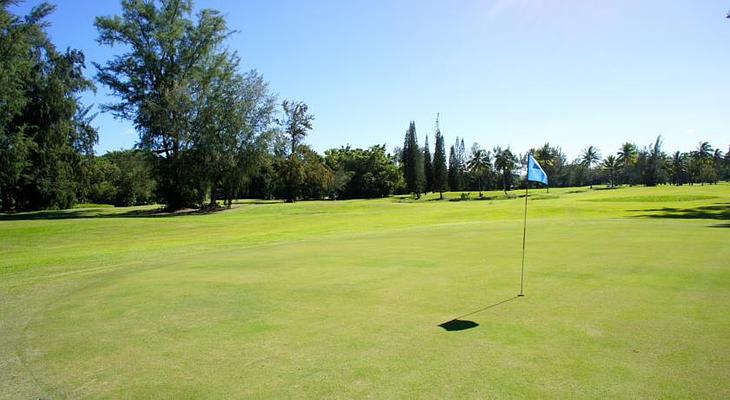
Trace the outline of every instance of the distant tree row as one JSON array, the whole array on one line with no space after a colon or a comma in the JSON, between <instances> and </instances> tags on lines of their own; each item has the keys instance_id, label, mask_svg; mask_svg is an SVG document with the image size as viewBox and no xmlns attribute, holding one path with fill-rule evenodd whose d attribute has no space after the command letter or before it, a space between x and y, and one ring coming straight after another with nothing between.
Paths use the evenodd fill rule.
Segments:
<instances>
[{"instance_id":1,"label":"distant tree row","mask_svg":"<svg viewBox=\"0 0 730 400\"><path fill-rule=\"evenodd\" d=\"M300 101L278 101L257 71L241 72L239 57L224 46L231 33L222 14L207 8L194 16L191 0L143 1L122 1L122 15L95 18L99 44L116 48L118 53L103 64L95 63L96 81L109 89L117 101L101 106L101 111L132 122L139 136L135 149L115 151L96 157L93 150L98 138L89 109L78 100L81 93L94 88L94 82L84 77L85 57L79 50L58 51L47 36L45 19L55 8L43 2L26 16L15 16L8 10L12 2L0 1L0 179L0 209L14 211L72 207L77 202L107 203L122 206L152 203L166 204L170 208L231 206L235 198L250 197L287 200L372 198L412 192L416 198L427 192L464 191L509 190L524 183L518 177L528 154L516 154L508 147L487 149L475 143L467 153L464 138L457 138L448 148L436 117L433 154L426 136L421 147L413 120L409 123L402 147L388 154L383 144L360 150L349 146L327 150L321 156L304 142L315 122L307 104ZM604 160L596 147L588 146L579 159L569 162L560 148L548 144L529 150L547 171L551 186L637 185L712 183L730 178L730 156L704 142L694 150L665 155L660 138L643 149L629 142Z\"/></svg>"},{"instance_id":2,"label":"distant tree row","mask_svg":"<svg viewBox=\"0 0 730 400\"><path fill-rule=\"evenodd\" d=\"M419 197L423 192L464 191L478 191L499 189L506 191L525 184L520 175L527 163L527 154L532 154L548 175L551 187L587 186L591 187L595 184L614 186L621 184L655 186L659 184L670 184L674 185L716 183L720 180L730 180L730 148L727 154L718 148L714 148L707 142L700 142L696 149L686 152L678 152L668 155L662 151L662 140L660 136L654 142L642 148L630 142L624 143L616 153L603 158L595 146L586 147L578 159L569 162L566 156L560 148L547 143L540 147L530 149L522 155L515 155L510 148L494 147L491 151L483 148L477 143L473 143L470 154L466 154L463 138L458 138L450 148L447 167L442 136L437 120L435 155L431 156L427 136L424 148L413 150L417 143L416 126L412 121L406 134L406 144L402 150L402 160L407 192ZM421 158L412 154L423 154ZM424 173L413 172L422 169ZM441 179L436 178L437 172Z\"/></svg>"},{"instance_id":3,"label":"distant tree row","mask_svg":"<svg viewBox=\"0 0 730 400\"><path fill-rule=\"evenodd\" d=\"M663 142L660 136L655 141L642 148L631 142L624 143L615 154L609 154L604 159L594 146L589 146L583 150L581 157L569 163L560 149L546 144L539 148L529 149L550 177L551 186L581 186L597 184L606 184L614 187L619 184L655 186L659 184L670 184L674 185L716 183L720 180L730 180L730 153L724 153L720 148L714 148L707 142L700 142L696 149L685 152L678 151L667 155L662 149Z\"/></svg>"}]
</instances>

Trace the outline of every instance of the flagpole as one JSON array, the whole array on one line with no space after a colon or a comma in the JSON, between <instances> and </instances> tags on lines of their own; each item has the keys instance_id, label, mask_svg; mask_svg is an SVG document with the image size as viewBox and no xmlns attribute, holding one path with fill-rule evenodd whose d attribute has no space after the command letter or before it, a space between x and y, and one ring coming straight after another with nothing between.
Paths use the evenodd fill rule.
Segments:
<instances>
[{"instance_id":1,"label":"flagpole","mask_svg":"<svg viewBox=\"0 0 730 400\"><path fill-rule=\"evenodd\" d=\"M520 292L518 296L524 296L524 267L525 253L526 231L526 225L527 209L529 186L529 180L526 179L525 204L523 231L522 256L521 277L520 288Z\"/></svg>"}]
</instances>

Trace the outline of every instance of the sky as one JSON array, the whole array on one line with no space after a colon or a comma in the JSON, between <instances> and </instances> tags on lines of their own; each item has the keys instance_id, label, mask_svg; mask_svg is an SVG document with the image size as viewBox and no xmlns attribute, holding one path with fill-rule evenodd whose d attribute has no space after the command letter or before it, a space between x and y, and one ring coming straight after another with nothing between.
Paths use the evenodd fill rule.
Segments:
<instances>
[{"instance_id":1,"label":"sky","mask_svg":"<svg viewBox=\"0 0 730 400\"><path fill-rule=\"evenodd\" d=\"M518 154L547 142L561 147L571 160L589 145L597 146L604 156L615 153L622 142L632 141L643 147L662 134L665 152L694 149L701 140L727 151L730 139L730 19L725 18L730 5L726 0L623 0L601 1L567 0L487 0L457 1L415 0L283 1L197 0L195 9L214 8L225 13L230 28L238 31L226 44L242 56L242 70L254 69L263 74L277 98L306 101L315 117L314 128L305 140L319 151L348 144L358 148L384 143L389 150L401 145L410 120L415 121L420 145L428 134L432 150L436 114L448 145L461 136L468 147L475 142L486 148L510 146ZM91 61L103 63L124 49L98 46L94 16L120 14L119 0L59 0L48 31L57 48L73 47L86 54L88 78L96 75ZM132 124L100 113L93 123L100 130L96 154L133 146L138 138ZM96 93L84 94L83 102L96 105L115 101L106 88L98 84ZM40 2L27 0L11 10L22 14Z\"/></svg>"}]
</instances>

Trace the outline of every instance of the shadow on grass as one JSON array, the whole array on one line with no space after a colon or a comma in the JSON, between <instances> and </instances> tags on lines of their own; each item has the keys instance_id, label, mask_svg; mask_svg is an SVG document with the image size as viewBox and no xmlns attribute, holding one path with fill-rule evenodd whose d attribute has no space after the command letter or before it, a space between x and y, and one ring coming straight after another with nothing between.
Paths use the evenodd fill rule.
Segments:
<instances>
[{"instance_id":1,"label":"shadow on grass","mask_svg":"<svg viewBox=\"0 0 730 400\"><path fill-rule=\"evenodd\" d=\"M233 204L247 205L261 205L282 204L286 202L287 201L277 199L273 200L253 199L251 200L235 200L234 199Z\"/></svg>"},{"instance_id":2,"label":"shadow on grass","mask_svg":"<svg viewBox=\"0 0 730 400\"><path fill-rule=\"evenodd\" d=\"M447 331L459 331L474 328L480 325L473 321L467 320L463 320L462 318L486 311L486 310L490 309L519 298L519 296L515 296L507 299L487 306L482 308L457 317L451 320L442 323L437 325Z\"/></svg>"},{"instance_id":3,"label":"shadow on grass","mask_svg":"<svg viewBox=\"0 0 730 400\"><path fill-rule=\"evenodd\" d=\"M100 209L88 208L77 209L42 211L0 214L0 221L46 220L79 219L110 218L158 218L182 216L202 215L206 215L226 210L225 208L207 209L185 209L171 212L161 208L138 210L133 210L118 212L106 212L109 208Z\"/></svg>"},{"instance_id":4,"label":"shadow on grass","mask_svg":"<svg viewBox=\"0 0 730 400\"><path fill-rule=\"evenodd\" d=\"M459 331L473 328L478 326L479 324L473 321L455 319L450 321L445 322L439 325L442 328L447 331Z\"/></svg>"},{"instance_id":5,"label":"shadow on grass","mask_svg":"<svg viewBox=\"0 0 730 400\"><path fill-rule=\"evenodd\" d=\"M470 201L483 201L506 200L510 200L515 199L519 197L524 197L524 195L521 196L517 196L510 194L507 195L500 194L496 195L487 195L480 197L477 196L465 198L447 198L449 199L444 198L443 201L455 202ZM431 199L427 201L438 201L442 199Z\"/></svg>"},{"instance_id":6,"label":"shadow on grass","mask_svg":"<svg viewBox=\"0 0 730 400\"><path fill-rule=\"evenodd\" d=\"M642 212L645 214L636 215L635 217L645 218L690 219L705 219L725 221L730 219L730 203L717 203L712 205L689 208L683 208L667 207L651 209L635 210L628 210L635 212ZM730 224L718 224L711 227L730 227Z\"/></svg>"}]
</instances>

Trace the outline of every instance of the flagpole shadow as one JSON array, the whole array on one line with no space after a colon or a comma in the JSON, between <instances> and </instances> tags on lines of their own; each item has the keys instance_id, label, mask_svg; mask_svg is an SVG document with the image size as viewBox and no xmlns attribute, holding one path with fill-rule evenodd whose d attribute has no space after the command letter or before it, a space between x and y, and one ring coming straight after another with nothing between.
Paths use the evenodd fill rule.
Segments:
<instances>
[{"instance_id":1,"label":"flagpole shadow","mask_svg":"<svg viewBox=\"0 0 730 400\"><path fill-rule=\"evenodd\" d=\"M457 317L450 320L437 325L447 331L459 331L474 328L480 325L473 321L467 320L463 320L463 318L479 313L483 312L490 309L514 300L519 298L519 296L514 296L507 299L487 306L482 308Z\"/></svg>"}]
</instances>

